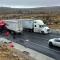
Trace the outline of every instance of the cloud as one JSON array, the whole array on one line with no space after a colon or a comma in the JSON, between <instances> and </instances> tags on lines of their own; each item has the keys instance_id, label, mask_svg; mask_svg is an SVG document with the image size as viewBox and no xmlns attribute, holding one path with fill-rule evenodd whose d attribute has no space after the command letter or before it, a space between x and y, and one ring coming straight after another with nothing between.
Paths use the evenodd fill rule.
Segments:
<instances>
[{"instance_id":1,"label":"cloud","mask_svg":"<svg viewBox=\"0 0 60 60\"><path fill-rule=\"evenodd\" d=\"M60 6L60 0L0 0L0 6L7 5L5 6L10 6L14 7L12 6L19 7L17 6L26 7L35 7L48 6Z\"/></svg>"}]
</instances>

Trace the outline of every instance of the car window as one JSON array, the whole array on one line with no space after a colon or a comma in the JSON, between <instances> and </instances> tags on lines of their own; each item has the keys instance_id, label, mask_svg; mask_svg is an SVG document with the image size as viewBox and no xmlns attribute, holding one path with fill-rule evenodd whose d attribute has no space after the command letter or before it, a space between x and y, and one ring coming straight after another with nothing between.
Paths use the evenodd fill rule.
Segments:
<instances>
[{"instance_id":1,"label":"car window","mask_svg":"<svg viewBox=\"0 0 60 60\"><path fill-rule=\"evenodd\" d=\"M56 42L60 42L60 40L55 40Z\"/></svg>"}]
</instances>

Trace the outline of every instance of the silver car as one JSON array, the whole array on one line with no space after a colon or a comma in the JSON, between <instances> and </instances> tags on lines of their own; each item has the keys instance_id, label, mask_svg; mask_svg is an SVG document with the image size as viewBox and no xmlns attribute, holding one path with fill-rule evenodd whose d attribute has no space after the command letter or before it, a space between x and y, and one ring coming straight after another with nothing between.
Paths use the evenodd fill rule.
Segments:
<instances>
[{"instance_id":1,"label":"silver car","mask_svg":"<svg viewBox=\"0 0 60 60\"><path fill-rule=\"evenodd\" d=\"M48 42L49 46L56 46L60 47L60 38L52 38L54 39L50 39Z\"/></svg>"}]
</instances>

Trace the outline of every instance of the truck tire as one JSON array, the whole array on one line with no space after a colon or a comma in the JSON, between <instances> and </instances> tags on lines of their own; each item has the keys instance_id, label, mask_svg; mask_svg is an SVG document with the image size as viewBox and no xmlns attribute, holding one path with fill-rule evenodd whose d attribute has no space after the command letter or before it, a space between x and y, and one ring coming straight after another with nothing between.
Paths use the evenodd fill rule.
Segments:
<instances>
[{"instance_id":1,"label":"truck tire","mask_svg":"<svg viewBox=\"0 0 60 60\"><path fill-rule=\"evenodd\" d=\"M41 31L42 34L45 34L44 31Z\"/></svg>"}]
</instances>

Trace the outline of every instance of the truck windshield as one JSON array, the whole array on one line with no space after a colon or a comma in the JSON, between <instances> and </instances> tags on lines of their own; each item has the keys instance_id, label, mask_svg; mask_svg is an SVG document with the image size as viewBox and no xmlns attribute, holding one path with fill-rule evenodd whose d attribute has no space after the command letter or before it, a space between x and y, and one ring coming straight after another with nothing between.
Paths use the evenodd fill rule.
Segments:
<instances>
[{"instance_id":1,"label":"truck windshield","mask_svg":"<svg viewBox=\"0 0 60 60\"><path fill-rule=\"evenodd\" d=\"M45 27L46 27L45 23L44 25L39 25L40 28Z\"/></svg>"}]
</instances>

